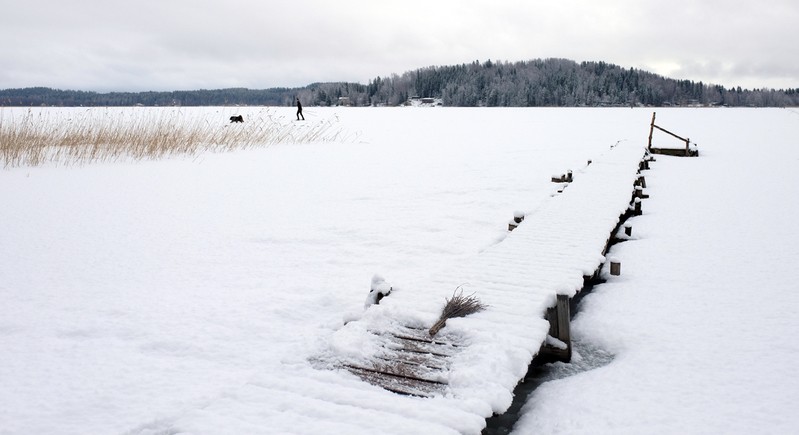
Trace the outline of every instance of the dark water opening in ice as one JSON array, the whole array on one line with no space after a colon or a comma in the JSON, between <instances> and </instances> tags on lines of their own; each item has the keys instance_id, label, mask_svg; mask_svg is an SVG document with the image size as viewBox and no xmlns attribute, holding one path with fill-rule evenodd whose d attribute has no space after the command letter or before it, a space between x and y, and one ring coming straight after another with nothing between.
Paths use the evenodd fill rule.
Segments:
<instances>
[{"instance_id":1,"label":"dark water opening in ice","mask_svg":"<svg viewBox=\"0 0 799 435\"><path fill-rule=\"evenodd\" d=\"M495 415L487 419L487 427L482 431L482 435L503 435L508 434L512 431L515 424L522 414L522 409L537 387L546 382L564 378L609 364L613 359L613 355L588 343L572 339L572 360L568 363L559 362L543 364L531 364L525 377L514 389L514 399L509 409L501 415Z\"/></svg>"}]
</instances>

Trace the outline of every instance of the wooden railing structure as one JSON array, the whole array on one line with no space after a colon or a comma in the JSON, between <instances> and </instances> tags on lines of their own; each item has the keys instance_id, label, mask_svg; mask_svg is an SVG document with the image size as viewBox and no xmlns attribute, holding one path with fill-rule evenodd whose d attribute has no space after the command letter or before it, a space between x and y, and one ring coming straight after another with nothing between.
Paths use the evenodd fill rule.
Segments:
<instances>
[{"instance_id":1,"label":"wooden railing structure","mask_svg":"<svg viewBox=\"0 0 799 435\"><path fill-rule=\"evenodd\" d=\"M648 141L648 149L651 153L656 154L691 157L695 157L698 156L698 149L691 149L690 144L690 138L684 138L655 124L656 112L653 112ZM652 147L652 141L654 129L657 129L666 133L684 142L685 142L685 149L659 148Z\"/></svg>"}]
</instances>

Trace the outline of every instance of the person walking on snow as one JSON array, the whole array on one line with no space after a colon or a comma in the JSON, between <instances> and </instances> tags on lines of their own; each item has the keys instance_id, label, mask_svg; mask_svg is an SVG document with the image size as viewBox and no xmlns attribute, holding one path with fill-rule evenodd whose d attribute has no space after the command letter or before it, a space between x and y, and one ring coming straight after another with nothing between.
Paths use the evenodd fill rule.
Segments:
<instances>
[{"instance_id":1,"label":"person walking on snow","mask_svg":"<svg viewBox=\"0 0 799 435\"><path fill-rule=\"evenodd\" d=\"M297 109L297 120L301 120L300 119L301 116L303 121L304 119L305 121L304 116L302 113L302 106L298 97L296 101Z\"/></svg>"}]
</instances>

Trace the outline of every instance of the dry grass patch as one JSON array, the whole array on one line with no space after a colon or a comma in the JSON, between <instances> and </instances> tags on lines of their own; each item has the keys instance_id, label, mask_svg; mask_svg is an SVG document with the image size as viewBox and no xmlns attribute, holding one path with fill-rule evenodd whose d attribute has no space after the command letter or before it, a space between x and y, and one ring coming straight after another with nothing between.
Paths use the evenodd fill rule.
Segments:
<instances>
[{"instance_id":1,"label":"dry grass patch","mask_svg":"<svg viewBox=\"0 0 799 435\"><path fill-rule=\"evenodd\" d=\"M46 163L65 164L82 164L101 161L156 159L177 155L192 155L206 151L219 152L284 143L334 142L347 139L335 119L294 123L289 118L276 116L269 108L245 117L245 123L229 124L225 116L196 108L187 110L180 108L133 108L115 109L101 108L75 109L29 109L21 113L0 111L0 160L4 167L35 166Z\"/></svg>"}]
</instances>

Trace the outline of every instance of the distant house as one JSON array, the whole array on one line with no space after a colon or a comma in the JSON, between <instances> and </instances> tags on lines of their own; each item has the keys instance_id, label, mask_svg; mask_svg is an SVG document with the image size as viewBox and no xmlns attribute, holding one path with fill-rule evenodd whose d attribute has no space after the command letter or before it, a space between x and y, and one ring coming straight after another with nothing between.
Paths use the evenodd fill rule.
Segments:
<instances>
[{"instance_id":1,"label":"distant house","mask_svg":"<svg viewBox=\"0 0 799 435\"><path fill-rule=\"evenodd\" d=\"M442 106L443 102L440 98L412 96L402 104L406 106L421 107L427 107Z\"/></svg>"},{"instance_id":2,"label":"distant house","mask_svg":"<svg viewBox=\"0 0 799 435\"><path fill-rule=\"evenodd\" d=\"M339 97L338 100L338 106L351 106L351 102L349 98L350 97Z\"/></svg>"}]
</instances>

